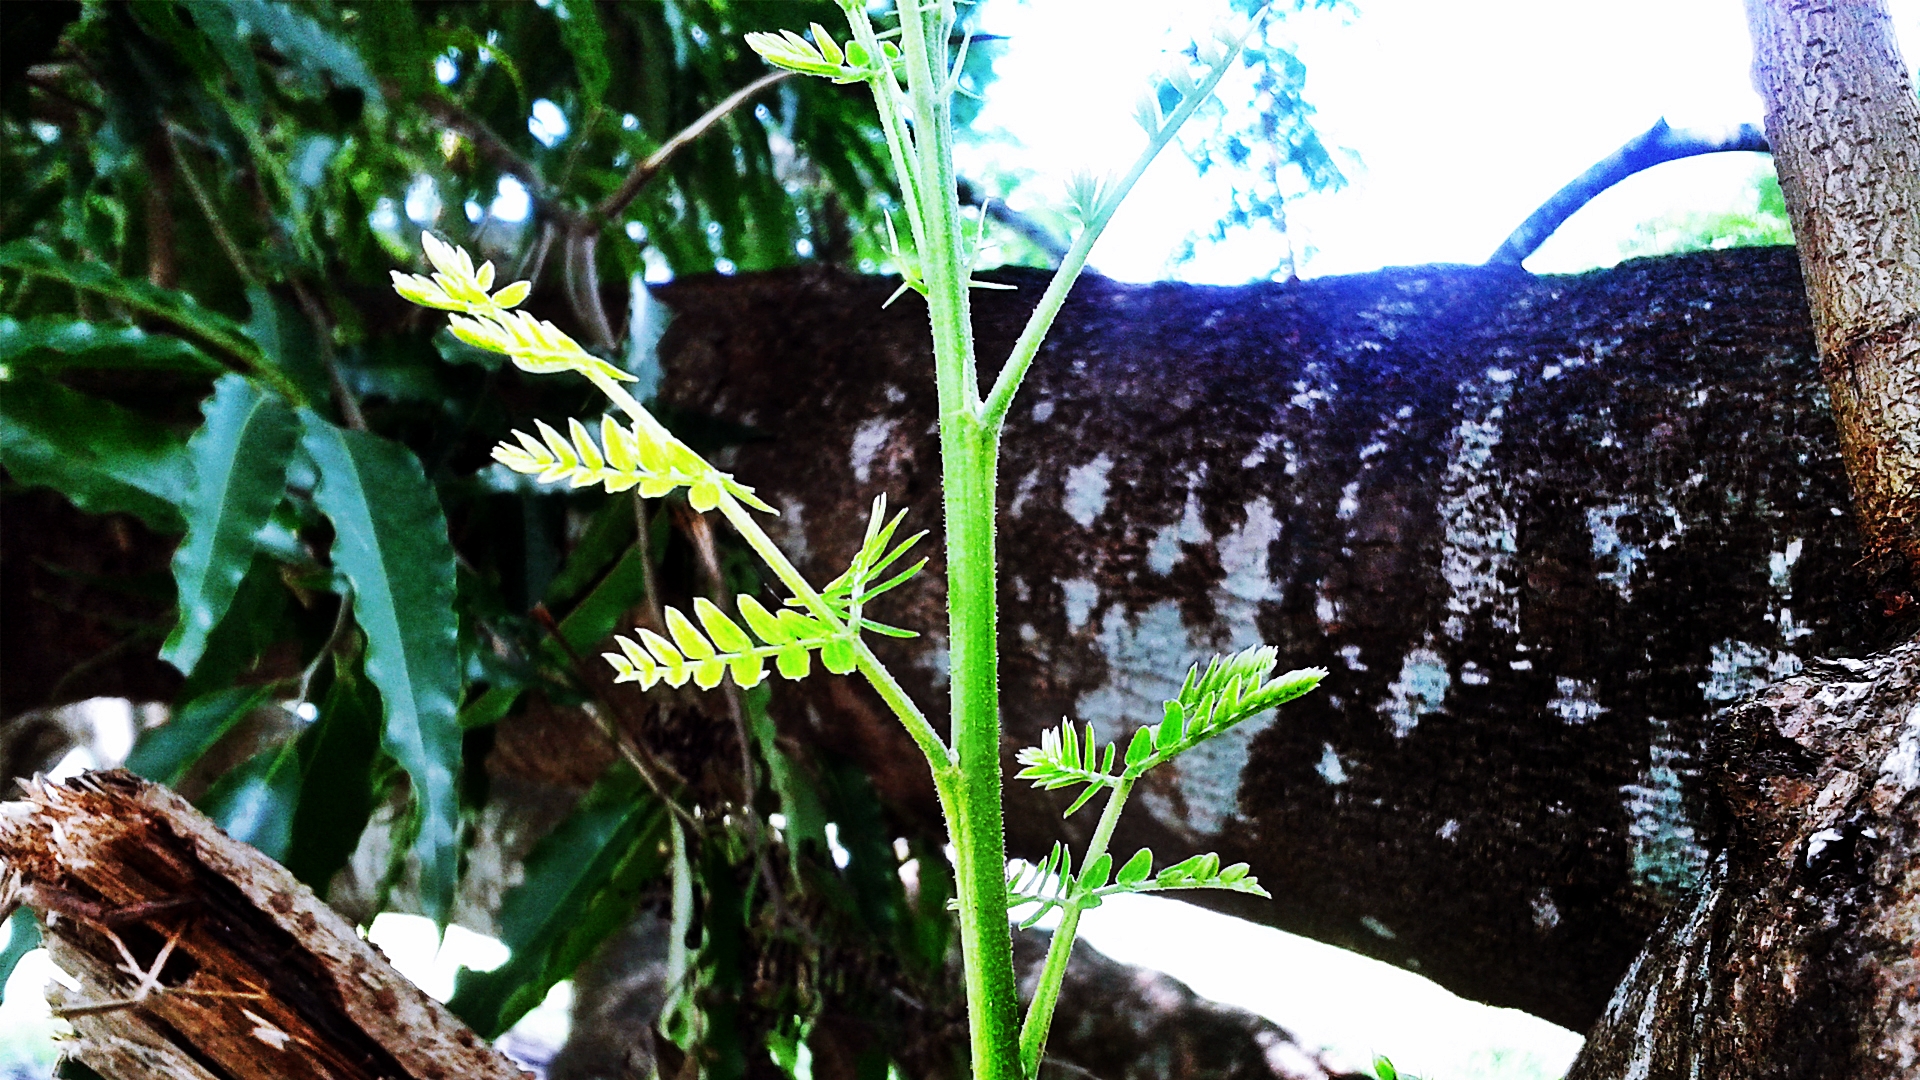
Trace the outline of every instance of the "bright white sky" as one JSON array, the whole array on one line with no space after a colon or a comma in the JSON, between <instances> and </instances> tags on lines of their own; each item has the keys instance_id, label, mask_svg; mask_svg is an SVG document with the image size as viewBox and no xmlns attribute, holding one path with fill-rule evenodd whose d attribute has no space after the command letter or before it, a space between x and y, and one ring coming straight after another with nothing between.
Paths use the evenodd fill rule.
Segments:
<instances>
[{"instance_id":1,"label":"bright white sky","mask_svg":"<svg viewBox=\"0 0 1920 1080\"><path fill-rule=\"evenodd\" d=\"M1357 17L1311 12L1289 18L1284 28L1308 69L1306 93L1325 143L1357 153L1346 191L1301 199L1288 210L1296 245L1315 249L1300 264L1304 276L1360 272L1387 265L1483 261L1512 229L1558 188L1664 115L1676 126L1729 126L1762 120L1762 107L1750 81L1750 50L1741 0L1359 0ZM1009 37L977 129L1001 129L1022 145L993 151L1003 163L1050 177L1025 185L1028 196L1052 200L1075 168L1121 172L1144 140L1129 114L1141 88L1171 50L1194 38L1226 7L1224 0L986 0L982 29ZM1527 265L1537 271L1568 271L1612 263L1633 223L1676 209L1715 209L1733 204L1763 158L1726 153L1660 166L1616 187L1573 218ZM1170 148L1150 170L1093 255L1096 269L1126 281L1168 277L1167 260L1191 231L1207 229L1222 204L1219 181L1199 178L1183 155ZM1272 236L1242 233L1176 274L1191 280L1235 284L1264 274L1276 263ZM1890 0L1909 65L1920 57L1920 0Z\"/></svg>"}]
</instances>

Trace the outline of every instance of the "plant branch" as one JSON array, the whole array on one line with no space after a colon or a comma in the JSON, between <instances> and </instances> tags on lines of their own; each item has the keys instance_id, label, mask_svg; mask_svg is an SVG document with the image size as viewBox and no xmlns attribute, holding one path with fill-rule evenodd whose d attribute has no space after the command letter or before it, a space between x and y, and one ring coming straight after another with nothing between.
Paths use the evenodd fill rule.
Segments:
<instances>
[{"instance_id":1,"label":"plant branch","mask_svg":"<svg viewBox=\"0 0 1920 1080\"><path fill-rule=\"evenodd\" d=\"M164 130L167 144L178 173L185 182L193 201L200 210L208 225L210 233L244 285L248 287L259 287L264 283L251 268L227 228L210 195L182 151L173 124L167 123Z\"/></svg>"},{"instance_id":2,"label":"plant branch","mask_svg":"<svg viewBox=\"0 0 1920 1080\"><path fill-rule=\"evenodd\" d=\"M848 627L784 554L746 508L724 490L720 493L718 508L735 529L789 591L834 634L848 633ZM861 671L896 714L925 755L938 780L953 768L950 754L928 720L856 634L852 638ZM656 441L671 441L672 435L619 383L599 372L587 372L587 377L619 408Z\"/></svg>"},{"instance_id":3,"label":"plant branch","mask_svg":"<svg viewBox=\"0 0 1920 1080\"><path fill-rule=\"evenodd\" d=\"M763 91L789 78L792 72L775 70L731 94L667 140L660 147L631 169L618 188L593 209L592 216L596 225L603 225L629 205L641 191L679 152L718 122Z\"/></svg>"},{"instance_id":4,"label":"plant branch","mask_svg":"<svg viewBox=\"0 0 1920 1080\"><path fill-rule=\"evenodd\" d=\"M1083 908L1070 902L1062 907L1061 920L1052 937L1039 981L1023 1025L1020 1038L1020 1057L1025 1076L1034 1076L1043 1054L1054 1013L1064 981ZM1081 864L1083 868L1106 854L1109 843L1134 782L1124 778L1110 795Z\"/></svg>"},{"instance_id":5,"label":"plant branch","mask_svg":"<svg viewBox=\"0 0 1920 1080\"><path fill-rule=\"evenodd\" d=\"M982 414L986 426L996 441L1016 392L1094 246L1121 203L1159 153L1172 141L1181 127L1211 95L1266 14L1263 7L1224 58L1164 122L1123 179L1102 197L1098 211L1085 223L1009 355L984 404Z\"/></svg>"}]
</instances>

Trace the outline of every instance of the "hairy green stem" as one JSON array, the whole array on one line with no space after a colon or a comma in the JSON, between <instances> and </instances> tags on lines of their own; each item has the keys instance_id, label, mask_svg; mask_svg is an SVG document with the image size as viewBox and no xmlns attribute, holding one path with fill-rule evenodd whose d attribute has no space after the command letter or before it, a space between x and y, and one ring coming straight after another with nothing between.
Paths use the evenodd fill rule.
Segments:
<instances>
[{"instance_id":1,"label":"hairy green stem","mask_svg":"<svg viewBox=\"0 0 1920 1080\"><path fill-rule=\"evenodd\" d=\"M912 151L921 197L921 261L935 355L943 477L948 579L951 739L958 766L957 811L948 824L956 852L956 879L974 1080L1019 1080L1018 1015L1006 890L998 677L996 556L994 532L997 444L980 422L968 289L970 273L955 193L947 68L951 4L941 0L902 3L900 41L915 124Z\"/></svg>"},{"instance_id":2,"label":"hairy green stem","mask_svg":"<svg viewBox=\"0 0 1920 1080\"><path fill-rule=\"evenodd\" d=\"M1063 906L1060 922L1053 933L1041 975L1021 1031L1020 1054L1024 1075L1034 1077L1044 1051L1054 1013L1063 984L1083 908L1077 905ZM1121 780L1110 795L1081 864L1083 869L1105 854L1125 803L1135 781L1130 777Z\"/></svg>"}]
</instances>

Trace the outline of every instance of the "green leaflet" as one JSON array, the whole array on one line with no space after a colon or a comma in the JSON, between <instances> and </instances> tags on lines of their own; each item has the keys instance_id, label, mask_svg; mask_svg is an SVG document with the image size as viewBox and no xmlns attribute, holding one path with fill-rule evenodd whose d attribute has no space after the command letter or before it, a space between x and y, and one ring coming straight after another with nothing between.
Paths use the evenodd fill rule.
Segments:
<instances>
[{"instance_id":1,"label":"green leaflet","mask_svg":"<svg viewBox=\"0 0 1920 1080\"><path fill-rule=\"evenodd\" d=\"M368 640L364 669L384 701L383 747L410 776L418 831L413 851L419 863L422 904L429 915L444 923L458 876L457 855L458 805L456 777L461 758L461 738L454 714L461 687L455 612L455 563L444 514L418 460L404 447L366 433L341 429L302 409L303 445L320 474L313 501L334 525L333 566L351 582L355 618Z\"/></svg>"},{"instance_id":2,"label":"green leaflet","mask_svg":"<svg viewBox=\"0 0 1920 1080\"><path fill-rule=\"evenodd\" d=\"M18 240L0 246L0 269L45 277L119 301L135 311L167 321L192 336L252 367L261 363L260 351L247 340L238 323L205 307L188 294L151 285L144 281L121 277L108 267L97 263L66 261L37 240Z\"/></svg>"},{"instance_id":3,"label":"green leaflet","mask_svg":"<svg viewBox=\"0 0 1920 1080\"><path fill-rule=\"evenodd\" d=\"M189 675L204 653L209 636L227 611L253 558L253 538L283 497L287 464L297 437L297 417L277 395L257 388L242 376L229 374L216 382L214 395L202 406L207 422L187 444L194 477L190 491L180 508L186 519L187 533L172 562L179 598L179 620L161 648L160 657Z\"/></svg>"},{"instance_id":4,"label":"green leaflet","mask_svg":"<svg viewBox=\"0 0 1920 1080\"><path fill-rule=\"evenodd\" d=\"M8 316L0 316L0 364L25 369L52 371L67 368L103 368L181 371L216 374L223 369L193 344L173 336L148 333L138 327L95 322L60 316L37 317L24 321Z\"/></svg>"},{"instance_id":5,"label":"green leaflet","mask_svg":"<svg viewBox=\"0 0 1920 1080\"><path fill-rule=\"evenodd\" d=\"M183 524L177 506L184 498L189 485L190 470L185 443L159 423L106 401L86 396L46 379L24 378L7 380L0 394L0 461L21 485L52 487L89 513L129 512L161 532L178 532Z\"/></svg>"},{"instance_id":6,"label":"green leaflet","mask_svg":"<svg viewBox=\"0 0 1920 1080\"><path fill-rule=\"evenodd\" d=\"M508 963L490 972L460 971L449 1007L485 1038L496 1037L542 1000L555 983L571 976L578 964L631 917L639 887L661 875L666 865L667 812L625 763L616 763L584 797L574 811L527 854L524 882L506 894L498 915L502 940L512 951Z\"/></svg>"},{"instance_id":7,"label":"green leaflet","mask_svg":"<svg viewBox=\"0 0 1920 1080\"><path fill-rule=\"evenodd\" d=\"M150 780L169 785L175 784L200 757L267 697L268 687L228 686L188 701L176 708L166 723L143 733L125 763L127 769Z\"/></svg>"}]
</instances>

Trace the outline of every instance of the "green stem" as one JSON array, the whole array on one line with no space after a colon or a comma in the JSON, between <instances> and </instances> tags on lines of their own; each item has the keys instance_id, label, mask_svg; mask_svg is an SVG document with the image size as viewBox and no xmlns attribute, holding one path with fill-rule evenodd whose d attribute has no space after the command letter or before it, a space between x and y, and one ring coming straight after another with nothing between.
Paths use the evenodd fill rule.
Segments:
<instances>
[{"instance_id":1,"label":"green stem","mask_svg":"<svg viewBox=\"0 0 1920 1080\"><path fill-rule=\"evenodd\" d=\"M1075 940L1083 908L1074 903L1062 908L1061 920L1053 935L1035 994L1027 1012L1020 1039L1020 1057L1025 1077L1034 1076L1043 1053ZM1080 865L1084 868L1104 855L1134 782L1131 777L1119 783L1110 796Z\"/></svg>"},{"instance_id":2,"label":"green stem","mask_svg":"<svg viewBox=\"0 0 1920 1080\"><path fill-rule=\"evenodd\" d=\"M915 123L912 148L921 204L923 244L920 250L935 356L942 461L948 576L951 738L959 772L949 826L956 853L956 877L974 1080L1019 1080L1018 1013L1007 906L997 670L996 560L994 530L997 445L978 417L979 391L973 356L966 267L952 165L952 136L947 98L947 35L952 5L944 0L901 4L901 45Z\"/></svg>"}]
</instances>

